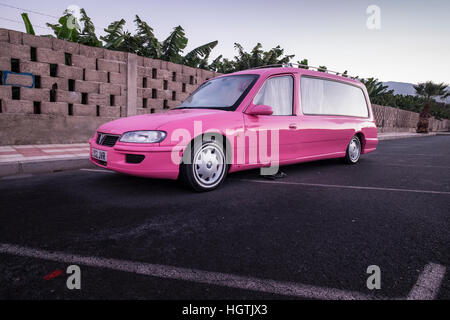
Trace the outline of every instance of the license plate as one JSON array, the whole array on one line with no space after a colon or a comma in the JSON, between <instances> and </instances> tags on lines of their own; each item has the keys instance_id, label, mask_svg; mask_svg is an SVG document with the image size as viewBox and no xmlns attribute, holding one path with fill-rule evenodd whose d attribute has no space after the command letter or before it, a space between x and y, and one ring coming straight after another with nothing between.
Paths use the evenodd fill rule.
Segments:
<instances>
[{"instance_id":1,"label":"license plate","mask_svg":"<svg viewBox=\"0 0 450 320\"><path fill-rule=\"evenodd\" d=\"M93 148L92 151L92 158L102 161L107 162L107 152L102 150L100 150Z\"/></svg>"}]
</instances>

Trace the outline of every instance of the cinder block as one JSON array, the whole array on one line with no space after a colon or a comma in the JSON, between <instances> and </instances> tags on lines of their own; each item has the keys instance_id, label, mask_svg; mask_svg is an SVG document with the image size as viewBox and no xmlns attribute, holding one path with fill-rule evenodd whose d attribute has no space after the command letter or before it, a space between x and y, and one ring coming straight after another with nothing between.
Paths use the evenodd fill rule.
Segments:
<instances>
[{"instance_id":1,"label":"cinder block","mask_svg":"<svg viewBox=\"0 0 450 320\"><path fill-rule=\"evenodd\" d=\"M0 46L0 56L3 57L9 57L19 59L22 61L20 62L30 60L30 47L25 45L6 43L2 43Z\"/></svg>"},{"instance_id":2,"label":"cinder block","mask_svg":"<svg viewBox=\"0 0 450 320\"><path fill-rule=\"evenodd\" d=\"M11 99L11 94L12 90L10 86L0 86L0 99Z\"/></svg>"},{"instance_id":3,"label":"cinder block","mask_svg":"<svg viewBox=\"0 0 450 320\"><path fill-rule=\"evenodd\" d=\"M21 32L10 30L9 31L9 42L13 44L23 45L23 33Z\"/></svg>"},{"instance_id":4,"label":"cinder block","mask_svg":"<svg viewBox=\"0 0 450 320\"><path fill-rule=\"evenodd\" d=\"M115 106L126 106L127 104L127 97L125 96L115 96Z\"/></svg>"},{"instance_id":5,"label":"cinder block","mask_svg":"<svg viewBox=\"0 0 450 320\"><path fill-rule=\"evenodd\" d=\"M137 66L144 66L144 57L142 56L138 56L138 55L136 56Z\"/></svg>"},{"instance_id":6,"label":"cinder block","mask_svg":"<svg viewBox=\"0 0 450 320\"><path fill-rule=\"evenodd\" d=\"M118 107L120 108L120 116L122 117L126 117L127 115L128 110L127 112L127 106L122 106Z\"/></svg>"},{"instance_id":7,"label":"cinder block","mask_svg":"<svg viewBox=\"0 0 450 320\"><path fill-rule=\"evenodd\" d=\"M108 83L100 83L99 86L99 92L100 94L115 95L121 95L122 93L121 86L119 85Z\"/></svg>"},{"instance_id":8,"label":"cinder block","mask_svg":"<svg viewBox=\"0 0 450 320\"><path fill-rule=\"evenodd\" d=\"M188 98L189 97L189 93L185 93L179 92L177 94L177 99L182 102Z\"/></svg>"},{"instance_id":9,"label":"cinder block","mask_svg":"<svg viewBox=\"0 0 450 320\"><path fill-rule=\"evenodd\" d=\"M41 88L53 89L52 88L56 83L57 89L68 91L68 80L66 79L54 77L45 76L41 76Z\"/></svg>"},{"instance_id":10,"label":"cinder block","mask_svg":"<svg viewBox=\"0 0 450 320\"><path fill-rule=\"evenodd\" d=\"M54 38L52 38L52 49L56 51L62 51L66 53L77 54L78 56L80 49L80 45L77 43L69 41L65 41L60 39Z\"/></svg>"},{"instance_id":11,"label":"cinder block","mask_svg":"<svg viewBox=\"0 0 450 320\"><path fill-rule=\"evenodd\" d=\"M80 55L85 56L90 58L94 58L103 59L104 57L104 55L105 49L97 47L92 47L84 45L80 45Z\"/></svg>"},{"instance_id":12,"label":"cinder block","mask_svg":"<svg viewBox=\"0 0 450 320\"><path fill-rule=\"evenodd\" d=\"M59 64L58 67L57 76L61 78L78 80L82 80L83 78L83 69L76 67L72 66L68 66L64 64Z\"/></svg>"},{"instance_id":13,"label":"cinder block","mask_svg":"<svg viewBox=\"0 0 450 320\"><path fill-rule=\"evenodd\" d=\"M175 101L169 100L167 101L167 105L169 108L170 109L177 107L180 104L179 101Z\"/></svg>"},{"instance_id":14,"label":"cinder block","mask_svg":"<svg viewBox=\"0 0 450 320\"><path fill-rule=\"evenodd\" d=\"M140 77L152 77L152 68L145 67L139 66L137 68L137 75Z\"/></svg>"},{"instance_id":15,"label":"cinder block","mask_svg":"<svg viewBox=\"0 0 450 320\"><path fill-rule=\"evenodd\" d=\"M149 89L150 88L162 89L163 87L163 80L161 79L148 79L147 81Z\"/></svg>"},{"instance_id":16,"label":"cinder block","mask_svg":"<svg viewBox=\"0 0 450 320\"><path fill-rule=\"evenodd\" d=\"M25 61L20 63L21 72L31 73L35 75L46 76L50 76L50 65L46 63L35 62L31 61Z\"/></svg>"},{"instance_id":17,"label":"cinder block","mask_svg":"<svg viewBox=\"0 0 450 320\"><path fill-rule=\"evenodd\" d=\"M99 59L97 60L98 66L98 70L102 71L117 72L118 74L119 70L119 62L111 60Z\"/></svg>"},{"instance_id":18,"label":"cinder block","mask_svg":"<svg viewBox=\"0 0 450 320\"><path fill-rule=\"evenodd\" d=\"M201 74L201 77L206 80L209 79L213 78L214 77L214 73L213 71L205 70L200 70Z\"/></svg>"},{"instance_id":19,"label":"cinder block","mask_svg":"<svg viewBox=\"0 0 450 320\"><path fill-rule=\"evenodd\" d=\"M13 100L5 99L3 102L4 108L4 112L7 113L13 113L28 114L32 114L34 110L32 101L20 100Z\"/></svg>"},{"instance_id":20,"label":"cinder block","mask_svg":"<svg viewBox=\"0 0 450 320\"><path fill-rule=\"evenodd\" d=\"M81 93L77 92L72 92L61 90L57 90L56 93L56 101L59 102L64 102L74 104L81 104Z\"/></svg>"},{"instance_id":21,"label":"cinder block","mask_svg":"<svg viewBox=\"0 0 450 320\"><path fill-rule=\"evenodd\" d=\"M163 99L148 99L148 108L161 109L163 108Z\"/></svg>"},{"instance_id":22,"label":"cinder block","mask_svg":"<svg viewBox=\"0 0 450 320\"><path fill-rule=\"evenodd\" d=\"M121 108L120 107L108 106L100 106L100 116L103 117L120 117L121 112Z\"/></svg>"},{"instance_id":23,"label":"cinder block","mask_svg":"<svg viewBox=\"0 0 450 320\"><path fill-rule=\"evenodd\" d=\"M110 83L115 84L127 85L126 84L127 78L127 74L116 73L114 72L110 72Z\"/></svg>"},{"instance_id":24,"label":"cinder block","mask_svg":"<svg viewBox=\"0 0 450 320\"><path fill-rule=\"evenodd\" d=\"M182 90L182 83L180 82L175 82L169 81L168 84L168 89L172 91L177 91L181 92Z\"/></svg>"},{"instance_id":25,"label":"cinder block","mask_svg":"<svg viewBox=\"0 0 450 320\"><path fill-rule=\"evenodd\" d=\"M198 71L194 68L187 66L183 65L182 68L182 72L183 74L196 76L196 71Z\"/></svg>"},{"instance_id":26,"label":"cinder block","mask_svg":"<svg viewBox=\"0 0 450 320\"><path fill-rule=\"evenodd\" d=\"M88 104L92 105L96 105L103 106L109 105L109 95L92 93L93 94L88 94Z\"/></svg>"},{"instance_id":27,"label":"cinder block","mask_svg":"<svg viewBox=\"0 0 450 320\"><path fill-rule=\"evenodd\" d=\"M79 92L90 93L99 93L99 87L100 83L96 82L88 81L76 80L75 83L75 91Z\"/></svg>"},{"instance_id":28,"label":"cinder block","mask_svg":"<svg viewBox=\"0 0 450 320\"><path fill-rule=\"evenodd\" d=\"M194 85L186 84L186 92L190 94L197 89L198 85Z\"/></svg>"},{"instance_id":29,"label":"cinder block","mask_svg":"<svg viewBox=\"0 0 450 320\"><path fill-rule=\"evenodd\" d=\"M136 100L136 107L138 108L142 108L143 106L143 98L141 97L137 97Z\"/></svg>"},{"instance_id":30,"label":"cinder block","mask_svg":"<svg viewBox=\"0 0 450 320\"><path fill-rule=\"evenodd\" d=\"M21 100L48 102L50 99L50 91L49 89L45 89L25 88L21 88Z\"/></svg>"},{"instance_id":31,"label":"cinder block","mask_svg":"<svg viewBox=\"0 0 450 320\"><path fill-rule=\"evenodd\" d=\"M37 54L37 61L39 62L53 64L64 64L65 62L65 53L61 51L55 51L51 49L43 48L37 48L36 52Z\"/></svg>"},{"instance_id":32,"label":"cinder block","mask_svg":"<svg viewBox=\"0 0 450 320\"><path fill-rule=\"evenodd\" d=\"M104 52L104 59L108 60L112 60L126 62L127 60L127 53L125 52L120 51L108 50L105 49Z\"/></svg>"},{"instance_id":33,"label":"cinder block","mask_svg":"<svg viewBox=\"0 0 450 320\"><path fill-rule=\"evenodd\" d=\"M68 113L68 104L64 102L43 102L41 105L41 113L43 114L62 115L67 115Z\"/></svg>"},{"instance_id":34,"label":"cinder block","mask_svg":"<svg viewBox=\"0 0 450 320\"><path fill-rule=\"evenodd\" d=\"M87 69L85 71L85 80L88 81L102 82L106 83L107 81L107 72L103 71L99 71Z\"/></svg>"},{"instance_id":35,"label":"cinder block","mask_svg":"<svg viewBox=\"0 0 450 320\"><path fill-rule=\"evenodd\" d=\"M119 62L119 73L127 74L128 70L127 71L128 66L127 63Z\"/></svg>"},{"instance_id":36,"label":"cinder block","mask_svg":"<svg viewBox=\"0 0 450 320\"><path fill-rule=\"evenodd\" d=\"M157 75L157 79L161 79L171 81L172 79L172 73L170 71L162 69L159 69Z\"/></svg>"},{"instance_id":37,"label":"cinder block","mask_svg":"<svg viewBox=\"0 0 450 320\"><path fill-rule=\"evenodd\" d=\"M0 28L0 42L9 42L9 30L7 29Z\"/></svg>"},{"instance_id":38,"label":"cinder block","mask_svg":"<svg viewBox=\"0 0 450 320\"><path fill-rule=\"evenodd\" d=\"M96 66L96 58L92 58L80 55L75 54L73 55L72 56L72 66L82 68L95 70Z\"/></svg>"},{"instance_id":39,"label":"cinder block","mask_svg":"<svg viewBox=\"0 0 450 320\"><path fill-rule=\"evenodd\" d=\"M165 100L170 100L172 97L172 92L168 90L157 90L157 94L158 98Z\"/></svg>"},{"instance_id":40,"label":"cinder block","mask_svg":"<svg viewBox=\"0 0 450 320\"><path fill-rule=\"evenodd\" d=\"M23 33L23 44L31 47L42 48L52 49L53 45L52 42L52 38L47 37L35 36L28 34ZM11 39L11 35L10 33L10 37Z\"/></svg>"},{"instance_id":41,"label":"cinder block","mask_svg":"<svg viewBox=\"0 0 450 320\"><path fill-rule=\"evenodd\" d=\"M90 105L74 104L73 107L73 115L76 116L92 116L92 117L96 116L96 106L94 105Z\"/></svg>"},{"instance_id":42,"label":"cinder block","mask_svg":"<svg viewBox=\"0 0 450 320\"><path fill-rule=\"evenodd\" d=\"M181 74L182 72L182 68L183 66L179 64L176 64L171 62L167 62L167 70L168 70L172 72L176 72L177 74Z\"/></svg>"},{"instance_id":43,"label":"cinder block","mask_svg":"<svg viewBox=\"0 0 450 320\"><path fill-rule=\"evenodd\" d=\"M144 66L144 67L151 68L161 69L161 60L154 59L145 57L143 58Z\"/></svg>"},{"instance_id":44,"label":"cinder block","mask_svg":"<svg viewBox=\"0 0 450 320\"><path fill-rule=\"evenodd\" d=\"M6 80L5 84L17 86L28 86L26 87L32 86L33 82L33 81L32 77L26 75L11 73L13 74L8 74Z\"/></svg>"}]
</instances>

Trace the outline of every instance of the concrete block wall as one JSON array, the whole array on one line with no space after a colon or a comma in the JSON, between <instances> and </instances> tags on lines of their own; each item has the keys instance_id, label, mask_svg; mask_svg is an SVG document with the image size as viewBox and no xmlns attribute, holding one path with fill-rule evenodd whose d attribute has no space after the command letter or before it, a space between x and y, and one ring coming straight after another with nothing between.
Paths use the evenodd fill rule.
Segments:
<instances>
[{"instance_id":1,"label":"concrete block wall","mask_svg":"<svg viewBox=\"0 0 450 320\"><path fill-rule=\"evenodd\" d=\"M0 145L86 142L94 133L97 127L103 123L121 117L143 114L163 112L178 105L185 99L203 82L218 75L214 72L121 52L86 46L71 42L50 38L34 36L12 30L0 29L0 70L33 73L36 77L36 84L34 88L28 88L0 85ZM418 120L418 113L388 107L373 105L374 112L380 131L414 131ZM25 86L31 85L30 77L10 74L7 82ZM433 131L450 129L450 121L439 121L431 118L430 126Z\"/></svg>"},{"instance_id":2,"label":"concrete block wall","mask_svg":"<svg viewBox=\"0 0 450 320\"><path fill-rule=\"evenodd\" d=\"M0 29L0 70L34 74L36 78L35 88L23 88L31 84L30 77L12 74L8 75L8 83L13 83L18 86L0 85L0 145L46 143L85 142L94 134L96 127L102 123L121 117L142 114L163 112L178 105L203 82L215 76L213 72L188 67L169 62L142 57L132 54L81 45L76 43L55 39L30 35L12 30ZM13 131L10 123L14 123ZM51 132L45 128L52 128Z\"/></svg>"}]
</instances>

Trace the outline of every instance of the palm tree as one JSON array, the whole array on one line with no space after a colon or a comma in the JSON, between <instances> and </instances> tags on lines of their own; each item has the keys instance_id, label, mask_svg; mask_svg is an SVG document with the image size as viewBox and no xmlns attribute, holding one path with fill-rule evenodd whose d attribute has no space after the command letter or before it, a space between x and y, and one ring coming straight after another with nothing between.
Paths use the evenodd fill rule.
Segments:
<instances>
[{"instance_id":1,"label":"palm tree","mask_svg":"<svg viewBox=\"0 0 450 320\"><path fill-rule=\"evenodd\" d=\"M429 122L430 114L430 106L433 101L435 97L440 97L444 99L450 95L450 93L447 89L448 85L443 83L436 84L431 81L428 81L424 83L419 83L413 87L415 88L416 94L425 99L425 103L423 108L419 116L416 133L428 133Z\"/></svg>"}]
</instances>

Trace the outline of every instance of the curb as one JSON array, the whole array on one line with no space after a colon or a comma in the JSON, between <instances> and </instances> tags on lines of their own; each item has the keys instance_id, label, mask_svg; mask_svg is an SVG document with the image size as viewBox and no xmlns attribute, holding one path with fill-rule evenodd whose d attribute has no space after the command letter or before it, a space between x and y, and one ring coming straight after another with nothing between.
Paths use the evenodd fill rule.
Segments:
<instances>
[{"instance_id":1,"label":"curb","mask_svg":"<svg viewBox=\"0 0 450 320\"><path fill-rule=\"evenodd\" d=\"M402 139L407 138L415 138L428 137L440 135L446 135L445 133L441 134L437 132L430 132L432 133L424 134L420 134L416 133L397 135L394 134L392 135L378 136L378 140L380 141L387 140Z\"/></svg>"},{"instance_id":2,"label":"curb","mask_svg":"<svg viewBox=\"0 0 450 320\"><path fill-rule=\"evenodd\" d=\"M25 174L44 173L67 170L84 168L93 166L88 157L72 157L70 158L51 159L39 160L24 160L9 162L0 163L0 177L15 175Z\"/></svg>"}]
</instances>

